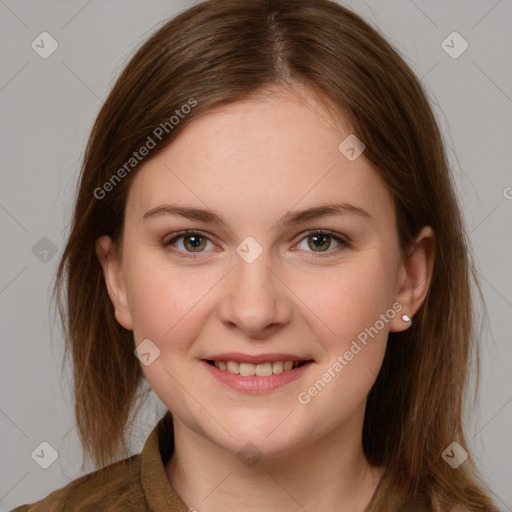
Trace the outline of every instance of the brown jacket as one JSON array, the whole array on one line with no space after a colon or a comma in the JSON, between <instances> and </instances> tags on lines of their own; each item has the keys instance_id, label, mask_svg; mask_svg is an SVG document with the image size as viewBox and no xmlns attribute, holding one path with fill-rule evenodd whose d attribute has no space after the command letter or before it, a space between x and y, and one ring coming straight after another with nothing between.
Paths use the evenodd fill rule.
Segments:
<instances>
[{"instance_id":1,"label":"brown jacket","mask_svg":"<svg viewBox=\"0 0 512 512\"><path fill-rule=\"evenodd\" d=\"M165 472L165 464L172 454L174 443L172 433L172 415L168 413L160 420L146 440L142 452L85 475L74 480L64 487L54 491L38 502L19 506L11 512L128 512L188 512L188 508L183 502L170 485Z\"/></svg>"}]
</instances>

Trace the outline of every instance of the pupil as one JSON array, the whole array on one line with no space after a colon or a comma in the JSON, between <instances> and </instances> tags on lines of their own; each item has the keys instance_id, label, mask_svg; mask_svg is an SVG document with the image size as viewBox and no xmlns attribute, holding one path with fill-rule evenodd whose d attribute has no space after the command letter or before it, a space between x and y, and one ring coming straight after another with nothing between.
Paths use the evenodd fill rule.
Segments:
<instances>
[{"instance_id":1,"label":"pupil","mask_svg":"<svg viewBox=\"0 0 512 512\"><path fill-rule=\"evenodd\" d=\"M194 236L189 236L187 237L188 239L190 244L193 248L197 248L201 246L200 239L202 237Z\"/></svg>"},{"instance_id":2,"label":"pupil","mask_svg":"<svg viewBox=\"0 0 512 512\"><path fill-rule=\"evenodd\" d=\"M325 235L321 234L323 235L318 235L310 237L314 240L314 247L316 248L320 247L320 249L322 245L325 245L325 240L327 239L328 235Z\"/></svg>"}]
</instances>

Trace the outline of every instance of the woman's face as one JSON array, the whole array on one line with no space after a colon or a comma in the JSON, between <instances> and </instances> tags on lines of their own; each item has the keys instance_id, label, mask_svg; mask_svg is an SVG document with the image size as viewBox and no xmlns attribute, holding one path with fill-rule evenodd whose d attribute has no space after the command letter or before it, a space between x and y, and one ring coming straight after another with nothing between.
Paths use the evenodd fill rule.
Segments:
<instances>
[{"instance_id":1,"label":"woman's face","mask_svg":"<svg viewBox=\"0 0 512 512\"><path fill-rule=\"evenodd\" d=\"M307 91L243 101L211 111L191 123L169 147L143 165L133 180L127 201L121 263L103 256L111 243L108 237L99 238L97 247L119 323L132 330L144 373L154 391L176 418L193 431L223 447L236 452L250 442L262 453L281 453L338 431L361 428L366 398L380 370L389 332L408 328L401 315L413 315L423 299L428 281L422 256L405 263L400 256L393 200L362 152L359 157L350 139L338 148L349 132L335 131L334 122ZM322 215L322 207L341 204L337 211ZM309 361L293 370L283 361ZM237 370L247 374L256 371L259 375L236 375ZM220 361L220 369L206 361ZM183 209L184 214L172 213L171 209Z\"/></svg>"}]
</instances>

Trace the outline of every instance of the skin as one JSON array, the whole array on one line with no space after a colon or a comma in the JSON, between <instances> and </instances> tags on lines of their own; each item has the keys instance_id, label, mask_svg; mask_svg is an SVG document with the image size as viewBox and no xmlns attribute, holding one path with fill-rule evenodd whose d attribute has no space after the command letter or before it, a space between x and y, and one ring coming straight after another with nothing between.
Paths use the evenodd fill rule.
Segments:
<instances>
[{"instance_id":1,"label":"skin","mask_svg":"<svg viewBox=\"0 0 512 512\"><path fill-rule=\"evenodd\" d=\"M337 148L350 131L333 120L311 93L296 86L212 110L191 123L165 150L144 164L134 178L127 201L121 259L114 258L110 237L99 237L96 247L118 323L133 331L136 346L148 337L161 351L152 364L141 367L152 388L174 416L175 450L165 469L170 483L185 503L201 512L220 510L314 510L362 512L372 497L383 471L370 465L363 454L361 438L366 399L382 364L389 330L396 333L410 326L400 318L403 312L413 317L427 294L434 261L433 230L427 226L418 233L416 251L406 258L400 254L393 199L364 155L350 162ZM316 361L297 380L271 392L252 394L236 391L217 381L199 361L207 356L232 351L254 354L285 352ZM298 402L298 393L308 390L365 329L373 325L396 301L403 307L307 405ZM327 216L288 226L277 225L277 220L286 213L329 202L346 201L368 210L370 219L355 215ZM166 203L208 208L228 219L231 228L165 214L143 222L144 212ZM235 250L247 236L252 236L264 250L256 260L248 264ZM327 229L352 240L348 248L329 236L316 253L309 230ZM176 254L161 245L183 229L200 230L201 249L196 253L190 239L180 238L172 244ZM250 467L241 462L236 453L249 441L256 446L262 457Z\"/></svg>"}]
</instances>

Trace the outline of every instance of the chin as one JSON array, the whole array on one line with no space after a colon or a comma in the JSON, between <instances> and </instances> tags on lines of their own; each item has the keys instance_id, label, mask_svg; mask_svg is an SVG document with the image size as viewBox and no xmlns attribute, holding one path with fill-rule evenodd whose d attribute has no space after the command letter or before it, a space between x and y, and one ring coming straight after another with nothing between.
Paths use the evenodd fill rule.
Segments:
<instances>
[{"instance_id":1,"label":"chin","mask_svg":"<svg viewBox=\"0 0 512 512\"><path fill-rule=\"evenodd\" d=\"M255 418L252 422L249 418L243 423L231 424L227 422L223 423L224 428L220 436L218 431L209 438L215 443L221 447L234 453L238 456L251 455L253 451L256 456L262 456L277 457L282 456L296 449L299 444L305 444L300 432L294 428L286 414L281 414L276 421L271 420L267 417L259 421Z\"/></svg>"},{"instance_id":2,"label":"chin","mask_svg":"<svg viewBox=\"0 0 512 512\"><path fill-rule=\"evenodd\" d=\"M267 438L260 433L259 436L246 436L242 434L238 437L220 440L219 446L233 453L245 464L250 467L251 462L263 458L281 458L294 451L298 443L288 436L281 438L270 439L272 435Z\"/></svg>"}]
</instances>

